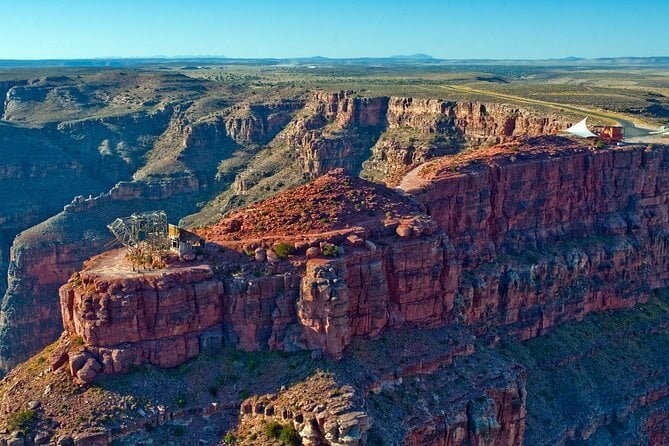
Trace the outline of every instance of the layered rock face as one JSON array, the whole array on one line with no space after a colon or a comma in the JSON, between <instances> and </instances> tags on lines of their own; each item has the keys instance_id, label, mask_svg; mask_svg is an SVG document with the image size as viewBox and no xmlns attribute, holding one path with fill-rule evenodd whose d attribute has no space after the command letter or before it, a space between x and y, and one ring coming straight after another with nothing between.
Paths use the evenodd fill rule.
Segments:
<instances>
[{"instance_id":1,"label":"layered rock face","mask_svg":"<svg viewBox=\"0 0 669 446\"><path fill-rule=\"evenodd\" d=\"M539 116L531 112L499 104L468 102L457 103L438 100L390 97L361 98L350 91L332 94L316 94L306 106L303 115L291 123L282 136L287 144L297 149L303 164L303 169L312 179L334 168L344 168L356 174L361 169L364 177L394 184L412 167L435 157L459 151L464 147L466 140L476 143L502 142L520 136L535 136L558 133L570 124L555 117Z\"/></svg>"},{"instance_id":2,"label":"layered rock face","mask_svg":"<svg viewBox=\"0 0 669 446\"><path fill-rule=\"evenodd\" d=\"M363 161L369 156L369 150L385 125L388 97L366 98L351 96L345 93L316 94L301 117L292 122L281 137L288 145L297 149L303 166L302 170L313 179L333 169L343 168L351 172L358 172Z\"/></svg>"},{"instance_id":3,"label":"layered rock face","mask_svg":"<svg viewBox=\"0 0 669 446\"><path fill-rule=\"evenodd\" d=\"M442 292L438 268L443 256L440 236L426 234L402 241L395 241L391 247L377 248L373 242L358 247L348 246L346 255L336 259L319 258L266 264L236 260L223 263L212 258L219 248L215 244L209 248L213 268L229 272L216 279L209 264L174 266L140 275L132 272L122 249L94 258L60 290L60 302L65 329L72 335L82 336L88 355L100 362L100 372L109 374L127 372L131 367L147 362L163 367L175 366L198 354L208 342L219 350L223 339L229 345L247 350L272 349L294 350L308 348L340 358L353 336L376 336L384 327L431 326L440 324L449 309L441 300ZM387 244L395 226L389 226L387 235L373 237L376 242ZM350 232L342 232L329 240L341 240ZM421 299L410 298L411 290L421 294Z\"/></svg>"},{"instance_id":4,"label":"layered rock face","mask_svg":"<svg viewBox=\"0 0 669 446\"><path fill-rule=\"evenodd\" d=\"M413 189L412 193L425 204L430 214L449 237L452 248L451 266L461 271L455 278L457 309L465 323L477 326L481 330L508 325L522 339L536 336L562 320L579 319L591 311L629 307L648 298L650 290L667 286L669 201L668 149L629 148L621 150L562 149L549 153L523 153L482 162L474 162L454 173L449 167L428 176L430 183Z\"/></svg>"},{"instance_id":5,"label":"layered rock face","mask_svg":"<svg viewBox=\"0 0 669 446\"><path fill-rule=\"evenodd\" d=\"M386 327L399 328L409 326L428 327L438 325L449 319L452 302L447 297L441 281L441 265L443 260L442 237L425 234L411 240L390 242L382 248L348 249L344 259L331 260L317 259L307 261L300 297L297 303L298 320L304 327L306 346L311 349L320 349L339 358L353 336L376 336Z\"/></svg>"},{"instance_id":6,"label":"layered rock face","mask_svg":"<svg viewBox=\"0 0 669 446\"><path fill-rule=\"evenodd\" d=\"M488 153L484 161L471 160L454 169L431 165L422 185L409 191L425 205L434 222L407 203L402 217L371 218L407 199L398 195L380 202L378 186L337 173L268 202L232 215L205 234L211 242L208 262L223 275L217 293L217 319L207 319L207 326L220 323L227 343L249 350L264 348L309 348L339 358L355 336L375 337L385 328L431 327L461 321L479 334L495 332L521 339L535 337L562 321L578 319L593 311L626 308L647 300L652 289L668 286L667 225L669 218L668 148L647 149L638 147L596 151L561 140L551 140L551 146L500 146L498 153ZM320 190L323 197L313 198L309 218L324 226L321 233L297 237L263 232L286 220L283 230L290 234L290 224L299 227L304 198L300 191ZM256 252L255 260L217 258L218 243L233 251ZM297 246L289 264L273 252L279 242ZM67 327L95 348L99 342L78 323L68 323ZM72 320L86 320L89 308L76 304L69 313ZM332 198L348 207L327 215ZM333 258L325 254L327 245L342 248ZM189 325L177 329L183 321L175 321L175 330L198 332ZM154 340L155 336L144 333L132 342ZM67 292L61 290L61 301L72 301ZM368 210L355 203L378 203ZM95 318L103 325L111 323L108 319ZM343 218L326 224L335 214ZM358 192L359 202L350 199Z\"/></svg>"},{"instance_id":7,"label":"layered rock face","mask_svg":"<svg viewBox=\"0 0 669 446\"><path fill-rule=\"evenodd\" d=\"M565 122L555 118L539 116L522 109L514 108L502 104L474 102L468 103L458 103L451 109L450 114L455 120L455 125L469 138L476 140L485 140L491 138L497 141L503 141L511 137L522 136L527 137L556 134L566 129Z\"/></svg>"},{"instance_id":8,"label":"layered rock face","mask_svg":"<svg viewBox=\"0 0 669 446\"><path fill-rule=\"evenodd\" d=\"M305 104L299 100L285 100L277 103L265 104L252 104L233 111L225 120L225 127L227 132L233 140L240 144L256 144L260 145L269 143L276 134L284 128L290 121L293 113Z\"/></svg>"},{"instance_id":9,"label":"layered rock face","mask_svg":"<svg viewBox=\"0 0 669 446\"><path fill-rule=\"evenodd\" d=\"M427 445L438 446L452 446L476 444L503 446L520 445L524 444L525 419L526 415L524 374L517 369L505 376L489 377L485 384L485 396L474 400L468 400L465 406L459 400L449 411L448 415L438 416L411 430L404 443L411 446Z\"/></svg>"},{"instance_id":10,"label":"layered rock face","mask_svg":"<svg viewBox=\"0 0 669 446\"><path fill-rule=\"evenodd\" d=\"M73 333L79 333L87 344L94 346L88 351L101 361L103 373L125 373L134 365L150 362L165 367L176 366L197 355L202 344L205 351L217 337L219 349L222 337L220 324L222 312L221 302L222 284L214 278L211 269L206 265L176 268L165 273L148 275L138 277L130 271L124 280L117 275L109 276L105 267L117 258L103 258L93 269L83 272L67 287L61 290L61 308L65 329ZM115 252L116 256L122 256L126 253L122 250Z\"/></svg>"}]
</instances>

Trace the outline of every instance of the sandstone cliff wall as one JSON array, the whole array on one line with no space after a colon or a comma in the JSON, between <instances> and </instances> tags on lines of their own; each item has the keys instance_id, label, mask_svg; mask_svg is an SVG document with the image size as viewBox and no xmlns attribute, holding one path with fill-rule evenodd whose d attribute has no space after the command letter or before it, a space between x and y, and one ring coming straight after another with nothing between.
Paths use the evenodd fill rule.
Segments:
<instances>
[{"instance_id":1,"label":"sandstone cliff wall","mask_svg":"<svg viewBox=\"0 0 669 446\"><path fill-rule=\"evenodd\" d=\"M669 285L667 270L669 266L669 150L662 148L652 150L632 149L594 151L585 149L544 155L518 155L514 161L508 157L472 165L434 180L425 188L413 192L448 236L452 249L451 265L461 271L455 278L457 308L464 322L486 329L511 324L522 339L534 336L563 320L579 319L590 311L628 307L648 298L650 290Z\"/></svg>"},{"instance_id":2,"label":"sandstone cliff wall","mask_svg":"<svg viewBox=\"0 0 669 446\"><path fill-rule=\"evenodd\" d=\"M505 141L520 136L527 137L557 133L571 125L557 117L540 116L532 112L502 104L471 102L450 102L437 100L391 97L360 97L350 92L316 94L306 106L303 115L288 126L283 137L287 144L296 148L303 163L303 170L312 178L321 175L329 170L342 167L352 172L362 171L364 177L394 183L412 167L437 156L455 152L462 149L466 140L476 144Z\"/></svg>"},{"instance_id":3,"label":"sandstone cliff wall","mask_svg":"<svg viewBox=\"0 0 669 446\"><path fill-rule=\"evenodd\" d=\"M42 223L23 232L17 236L9 250L9 260L7 276L8 285L2 301L2 317L0 321L0 367L7 370L56 339L62 331L62 323L58 301L58 289L75 272L79 270L85 260L113 246L113 237L106 228L107 224L119 216L154 209L165 209L174 221L196 209L195 204L204 198L198 178L184 177L172 181L168 180L153 183L135 182L121 182L107 193L87 198L78 196L58 214Z\"/></svg>"},{"instance_id":4,"label":"sandstone cliff wall","mask_svg":"<svg viewBox=\"0 0 669 446\"><path fill-rule=\"evenodd\" d=\"M425 206L434 221L417 216L403 223L406 231L389 221L337 233L338 244L349 231L360 241L346 243L345 254L333 259L296 257L297 263L280 262L278 266L260 266L252 272L244 264L227 266L229 272L239 268L239 275L226 275L217 291L221 312L204 326L221 323L227 343L249 350L264 348L309 348L340 358L353 336L377 337L383 328L433 327L460 321L480 334L494 332L522 339L538 336L562 321L578 319L593 311L626 308L647 300L653 289L669 286L669 148L648 150L638 147L600 151L573 147L549 152L524 153L463 166L456 172L437 173L424 187L411 191ZM66 322L66 326L95 347L101 343L79 323ZM67 313L72 320L87 321L88 307L82 304ZM174 319L175 332L197 332L204 327L190 327L190 322ZM172 336L171 334L137 334L132 343ZM67 286L61 292L61 300L71 301ZM102 326L115 320L96 315ZM135 312L146 313L141 298ZM187 302L189 293L179 293L179 299ZM128 340L117 339L104 346L119 344ZM103 339L112 338L113 326Z\"/></svg>"}]
</instances>

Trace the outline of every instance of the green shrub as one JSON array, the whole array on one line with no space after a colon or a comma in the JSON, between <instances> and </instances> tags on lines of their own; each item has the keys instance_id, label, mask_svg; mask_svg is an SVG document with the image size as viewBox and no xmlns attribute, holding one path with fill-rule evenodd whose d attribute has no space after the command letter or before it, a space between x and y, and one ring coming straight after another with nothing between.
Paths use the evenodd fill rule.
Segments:
<instances>
[{"instance_id":1,"label":"green shrub","mask_svg":"<svg viewBox=\"0 0 669 446\"><path fill-rule=\"evenodd\" d=\"M301 444L300 438L295 428L291 425L283 425L279 437L281 444L287 446L297 446Z\"/></svg>"},{"instance_id":2,"label":"green shrub","mask_svg":"<svg viewBox=\"0 0 669 446\"><path fill-rule=\"evenodd\" d=\"M173 432L176 437L182 437L184 434L184 428L181 426L175 426Z\"/></svg>"},{"instance_id":3,"label":"green shrub","mask_svg":"<svg viewBox=\"0 0 669 446\"><path fill-rule=\"evenodd\" d=\"M182 393L178 395L175 401L176 406L180 408L184 408L185 407L187 403L187 399L186 395Z\"/></svg>"},{"instance_id":4,"label":"green shrub","mask_svg":"<svg viewBox=\"0 0 669 446\"><path fill-rule=\"evenodd\" d=\"M36 417L36 413L31 409L28 409L10 414L7 418L7 428L9 432L16 431L21 431L25 436L29 433L32 426L35 421Z\"/></svg>"},{"instance_id":5,"label":"green shrub","mask_svg":"<svg viewBox=\"0 0 669 446\"><path fill-rule=\"evenodd\" d=\"M338 249L339 249L337 245L327 243L323 248L323 254L326 256L330 257L334 257L338 255Z\"/></svg>"},{"instance_id":6,"label":"green shrub","mask_svg":"<svg viewBox=\"0 0 669 446\"><path fill-rule=\"evenodd\" d=\"M283 425L275 420L265 424L265 433L268 438L278 439L283 446L297 446L301 444L300 438L294 427L290 424Z\"/></svg>"},{"instance_id":7,"label":"green shrub","mask_svg":"<svg viewBox=\"0 0 669 446\"><path fill-rule=\"evenodd\" d=\"M265 432L267 437L269 438L273 438L278 439L281 434L283 426L278 422L274 420L265 425Z\"/></svg>"},{"instance_id":8,"label":"green shrub","mask_svg":"<svg viewBox=\"0 0 669 446\"><path fill-rule=\"evenodd\" d=\"M235 438L232 433L226 433L225 437L224 435L224 440L225 444L233 444Z\"/></svg>"},{"instance_id":9,"label":"green shrub","mask_svg":"<svg viewBox=\"0 0 669 446\"><path fill-rule=\"evenodd\" d=\"M247 360L245 366L249 371L253 371L257 368L257 364L255 360L251 358Z\"/></svg>"},{"instance_id":10,"label":"green shrub","mask_svg":"<svg viewBox=\"0 0 669 446\"><path fill-rule=\"evenodd\" d=\"M282 242L274 246L274 250L277 255L281 258L286 259L289 255L293 253L295 249L293 245L288 243L284 243Z\"/></svg>"}]
</instances>

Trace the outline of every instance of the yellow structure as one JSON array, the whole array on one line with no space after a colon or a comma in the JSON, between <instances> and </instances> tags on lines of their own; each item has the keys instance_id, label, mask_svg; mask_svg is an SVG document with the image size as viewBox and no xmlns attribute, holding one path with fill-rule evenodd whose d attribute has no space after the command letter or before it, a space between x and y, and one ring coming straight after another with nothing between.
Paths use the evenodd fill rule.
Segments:
<instances>
[{"instance_id":1,"label":"yellow structure","mask_svg":"<svg viewBox=\"0 0 669 446\"><path fill-rule=\"evenodd\" d=\"M172 224L168 224L168 235L170 250L176 253L181 257L188 257L193 255L199 250L203 250L205 246L205 239L194 233Z\"/></svg>"}]
</instances>

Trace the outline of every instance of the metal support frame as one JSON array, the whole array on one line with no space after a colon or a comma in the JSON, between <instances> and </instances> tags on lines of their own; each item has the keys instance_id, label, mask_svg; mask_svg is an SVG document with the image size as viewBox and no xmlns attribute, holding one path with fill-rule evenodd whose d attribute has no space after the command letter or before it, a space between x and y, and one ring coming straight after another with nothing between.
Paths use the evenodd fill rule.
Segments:
<instances>
[{"instance_id":1,"label":"metal support frame","mask_svg":"<svg viewBox=\"0 0 669 446\"><path fill-rule=\"evenodd\" d=\"M167 217L165 211L153 211L136 214L133 214L125 218L118 218L107 226L117 240L130 250L134 250L138 248L140 243L146 244L151 251L159 251L168 248L167 225Z\"/></svg>"}]
</instances>

